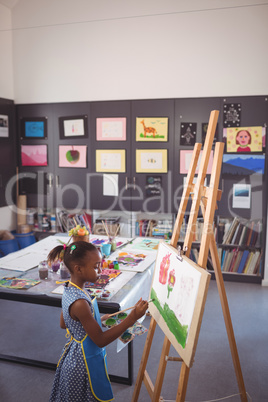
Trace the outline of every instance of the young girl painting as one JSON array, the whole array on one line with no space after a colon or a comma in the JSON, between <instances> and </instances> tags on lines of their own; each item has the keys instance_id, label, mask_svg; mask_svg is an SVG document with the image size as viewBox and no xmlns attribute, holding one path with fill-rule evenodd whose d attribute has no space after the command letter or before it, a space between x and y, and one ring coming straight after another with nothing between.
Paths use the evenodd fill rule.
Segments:
<instances>
[{"instance_id":1,"label":"young girl painting","mask_svg":"<svg viewBox=\"0 0 268 402\"><path fill-rule=\"evenodd\" d=\"M109 401L113 400L113 395L106 365L106 357L105 346L112 342L144 315L148 307L148 302L141 299L136 303L135 307L122 322L106 331L102 331L101 320L96 299L92 299L84 288L85 282L95 282L100 274L102 258L98 250L92 243L80 241L68 245L60 245L56 247L49 253L48 260L52 262L63 256L63 260L70 272L71 278L66 284L62 298L62 310L60 320L60 326L66 329L71 338L65 346L58 364L50 398L50 402L66 402ZM103 315L103 319L108 318Z\"/></svg>"}]
</instances>

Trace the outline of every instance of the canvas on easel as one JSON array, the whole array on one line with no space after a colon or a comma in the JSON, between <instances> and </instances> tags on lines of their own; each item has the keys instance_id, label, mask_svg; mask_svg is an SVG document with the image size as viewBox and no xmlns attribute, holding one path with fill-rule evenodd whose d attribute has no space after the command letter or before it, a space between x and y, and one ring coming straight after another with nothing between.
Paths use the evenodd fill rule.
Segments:
<instances>
[{"instance_id":1,"label":"canvas on easel","mask_svg":"<svg viewBox=\"0 0 268 402\"><path fill-rule=\"evenodd\" d=\"M178 250L162 241L158 248L158 252L155 265L154 275L150 292L150 296L153 300L149 307L149 311L163 332L186 364L191 368L193 361L196 347L206 299L210 279L211 275L205 270L185 256L178 256Z\"/></svg>"}]
</instances>

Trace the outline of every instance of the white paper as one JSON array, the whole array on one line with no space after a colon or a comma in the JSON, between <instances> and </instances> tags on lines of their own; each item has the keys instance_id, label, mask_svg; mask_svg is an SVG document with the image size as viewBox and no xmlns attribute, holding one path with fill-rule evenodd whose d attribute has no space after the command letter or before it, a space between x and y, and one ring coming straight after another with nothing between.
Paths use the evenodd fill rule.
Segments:
<instances>
[{"instance_id":1,"label":"white paper","mask_svg":"<svg viewBox=\"0 0 268 402\"><path fill-rule=\"evenodd\" d=\"M103 177L103 195L106 196L118 196L118 174L104 174Z\"/></svg>"}]
</instances>

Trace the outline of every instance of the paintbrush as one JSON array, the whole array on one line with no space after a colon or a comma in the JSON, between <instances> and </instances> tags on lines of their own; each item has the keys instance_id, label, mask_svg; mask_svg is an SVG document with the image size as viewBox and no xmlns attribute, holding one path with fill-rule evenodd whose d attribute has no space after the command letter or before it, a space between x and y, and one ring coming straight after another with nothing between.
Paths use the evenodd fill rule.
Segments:
<instances>
[{"instance_id":1,"label":"paintbrush","mask_svg":"<svg viewBox=\"0 0 268 402\"><path fill-rule=\"evenodd\" d=\"M133 306L128 308L127 308L123 310L121 310L117 312L110 314L107 318L107 319L111 317L124 312L132 309L136 307L136 305ZM148 304L150 302L152 302L156 299L153 298L153 299L148 300Z\"/></svg>"}]
</instances>

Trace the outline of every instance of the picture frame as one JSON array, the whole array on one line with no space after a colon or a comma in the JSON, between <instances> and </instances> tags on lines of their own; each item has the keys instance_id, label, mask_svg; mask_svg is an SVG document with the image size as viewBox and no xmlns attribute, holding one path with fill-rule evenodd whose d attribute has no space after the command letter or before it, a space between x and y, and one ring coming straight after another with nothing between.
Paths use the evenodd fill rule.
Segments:
<instances>
[{"instance_id":1,"label":"picture frame","mask_svg":"<svg viewBox=\"0 0 268 402\"><path fill-rule=\"evenodd\" d=\"M0 138L8 138L9 136L9 122L8 115L4 115L0 114Z\"/></svg>"},{"instance_id":2,"label":"picture frame","mask_svg":"<svg viewBox=\"0 0 268 402\"><path fill-rule=\"evenodd\" d=\"M183 174L187 174L188 172L192 157L193 151L194 150L180 150L180 173ZM207 174L211 174L213 161L213 155L214 153L215 152L211 151L208 165ZM202 152L201 150L199 157L195 174L197 174L199 170L200 163L203 150Z\"/></svg>"},{"instance_id":3,"label":"picture frame","mask_svg":"<svg viewBox=\"0 0 268 402\"><path fill-rule=\"evenodd\" d=\"M24 166L46 166L48 165L47 154L47 145L21 145L21 165Z\"/></svg>"},{"instance_id":4,"label":"picture frame","mask_svg":"<svg viewBox=\"0 0 268 402\"><path fill-rule=\"evenodd\" d=\"M168 117L136 117L136 142L168 142Z\"/></svg>"},{"instance_id":5,"label":"picture frame","mask_svg":"<svg viewBox=\"0 0 268 402\"><path fill-rule=\"evenodd\" d=\"M86 115L82 115L78 116L73 116L59 117L59 129L60 139L68 139L87 138L88 136L88 116Z\"/></svg>"},{"instance_id":6,"label":"picture frame","mask_svg":"<svg viewBox=\"0 0 268 402\"><path fill-rule=\"evenodd\" d=\"M48 118L46 117L23 117L25 118L21 118L21 137L20 135L21 140L34 140L34 139L38 140L47 139L47 124Z\"/></svg>"},{"instance_id":7,"label":"picture frame","mask_svg":"<svg viewBox=\"0 0 268 402\"><path fill-rule=\"evenodd\" d=\"M246 154L255 153L263 153L263 131L267 131L261 126L252 126L250 127L229 127L224 129L223 136L226 141L226 153L242 153Z\"/></svg>"},{"instance_id":8,"label":"picture frame","mask_svg":"<svg viewBox=\"0 0 268 402\"><path fill-rule=\"evenodd\" d=\"M167 161L168 155L168 149L136 149L136 173L167 173L168 169L168 165Z\"/></svg>"},{"instance_id":9,"label":"picture frame","mask_svg":"<svg viewBox=\"0 0 268 402\"><path fill-rule=\"evenodd\" d=\"M124 149L97 149L96 152L96 172L113 173L121 173L126 172L126 150Z\"/></svg>"},{"instance_id":10,"label":"picture frame","mask_svg":"<svg viewBox=\"0 0 268 402\"><path fill-rule=\"evenodd\" d=\"M96 140L99 141L126 141L126 117L110 117L108 118L97 118L96 121Z\"/></svg>"},{"instance_id":11,"label":"picture frame","mask_svg":"<svg viewBox=\"0 0 268 402\"><path fill-rule=\"evenodd\" d=\"M85 145L59 145L59 167L76 168L86 168L87 166L87 146Z\"/></svg>"}]
</instances>

